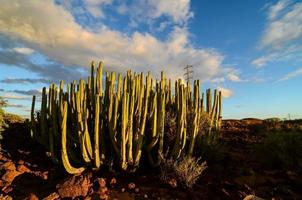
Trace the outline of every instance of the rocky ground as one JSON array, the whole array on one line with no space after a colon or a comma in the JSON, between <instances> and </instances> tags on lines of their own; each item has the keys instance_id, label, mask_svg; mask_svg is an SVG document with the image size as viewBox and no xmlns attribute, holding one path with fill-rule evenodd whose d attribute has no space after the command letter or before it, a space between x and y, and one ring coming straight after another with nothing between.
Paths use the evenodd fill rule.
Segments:
<instances>
[{"instance_id":1,"label":"rocky ground","mask_svg":"<svg viewBox=\"0 0 302 200\"><path fill-rule=\"evenodd\" d=\"M53 164L45 151L41 146L31 139L28 129L24 123L19 121L14 121L2 135L0 150L0 199L92 199L189 199L243 199L251 194L267 199L302 199L302 174L295 171L291 171L278 169L265 169L258 163L253 153L253 145L257 143L261 142L263 135L253 133L251 127L261 124L262 120L252 119L245 120L232 120L223 122L223 129L220 139L224 145L224 154L219 161L212 161L208 162L208 167L196 184L192 189L183 189L175 183L167 184L161 183L157 172L147 171L139 171L134 174L122 174L110 172L106 170L85 172L84 174L76 176L72 176L65 173L63 169Z\"/></svg>"}]
</instances>

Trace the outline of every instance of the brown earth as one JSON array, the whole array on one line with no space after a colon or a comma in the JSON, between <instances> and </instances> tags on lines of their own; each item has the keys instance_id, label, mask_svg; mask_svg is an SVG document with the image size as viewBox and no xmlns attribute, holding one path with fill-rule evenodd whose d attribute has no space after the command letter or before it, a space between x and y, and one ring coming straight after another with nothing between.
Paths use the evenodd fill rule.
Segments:
<instances>
[{"instance_id":1,"label":"brown earth","mask_svg":"<svg viewBox=\"0 0 302 200\"><path fill-rule=\"evenodd\" d=\"M208 167L196 184L192 189L184 189L161 183L158 174L158 170L139 171L134 174L125 174L109 172L106 170L97 171L91 170L80 175L75 176L67 175L62 167L54 165L48 155L44 148L31 139L27 126L22 122L14 121L2 135L0 150L0 199L46 199L50 200L57 199L173 199L209 199L213 200L218 199L242 199L248 195L251 194L267 199L302 199L302 175L296 172L277 169L272 170L264 169L257 161L252 152L254 144L258 143L262 140L263 135L254 133L253 127L261 125L264 121L257 119L245 119L243 120L228 120L223 122L223 128L220 139L225 147L225 154L219 162L208 163Z\"/></svg>"}]
</instances>

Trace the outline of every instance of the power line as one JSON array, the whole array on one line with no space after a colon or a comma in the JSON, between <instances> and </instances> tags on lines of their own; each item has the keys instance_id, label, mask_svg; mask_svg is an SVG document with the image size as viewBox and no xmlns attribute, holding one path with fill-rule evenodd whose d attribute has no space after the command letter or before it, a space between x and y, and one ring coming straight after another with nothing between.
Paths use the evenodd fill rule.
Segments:
<instances>
[{"instance_id":1,"label":"power line","mask_svg":"<svg viewBox=\"0 0 302 200\"><path fill-rule=\"evenodd\" d=\"M184 72L185 79L187 83L191 81L193 78L193 69L192 71L193 66L191 65L186 65L186 67L184 67L185 73Z\"/></svg>"}]
</instances>

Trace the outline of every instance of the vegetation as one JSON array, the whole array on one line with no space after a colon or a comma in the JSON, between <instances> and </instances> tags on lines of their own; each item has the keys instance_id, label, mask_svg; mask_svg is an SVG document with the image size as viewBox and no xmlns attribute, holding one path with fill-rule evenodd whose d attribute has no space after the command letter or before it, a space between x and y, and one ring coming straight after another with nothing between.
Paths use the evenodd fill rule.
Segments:
<instances>
[{"instance_id":1,"label":"vegetation","mask_svg":"<svg viewBox=\"0 0 302 200\"><path fill-rule=\"evenodd\" d=\"M266 166L272 168L278 168L282 167L282 168L291 170L296 169L301 170L302 166L302 133L293 131L289 132L281 131L283 132L268 132L261 144L256 145L256 155L258 160Z\"/></svg>"},{"instance_id":2,"label":"vegetation","mask_svg":"<svg viewBox=\"0 0 302 200\"><path fill-rule=\"evenodd\" d=\"M162 161L160 169L161 169L161 174L160 176L161 180L167 183L173 184L174 180L179 182L183 187L187 188L191 188L202 174L202 173L207 167L206 162L204 162L200 163L200 158L198 159L188 156L189 157L183 156L179 157L181 158L175 159L172 158L168 159L162 158Z\"/></svg>"},{"instance_id":3,"label":"vegetation","mask_svg":"<svg viewBox=\"0 0 302 200\"><path fill-rule=\"evenodd\" d=\"M103 70L101 61L96 70L93 62L91 68L91 74L86 82L82 78L78 83L74 82L66 85L61 80L59 89L55 84L51 84L47 94L45 86L42 91L41 110L35 113L35 96L33 96L31 115L31 131L34 138L50 150L52 159L56 163L62 163L68 173L80 173L88 166L100 167L106 165L117 164L122 170L131 171L138 169L142 155L146 155L151 166L158 167L161 161L160 154L165 153L166 139L166 113L175 121L175 128L173 132L172 148L169 152L169 158L177 159L184 155L191 159L194 154L196 137L200 134L200 126L205 123L209 123L208 135L220 129L221 121L221 92L214 90L213 103L211 89L206 90L206 96L200 94L200 85L199 80L194 81L193 89L190 83L183 84L181 80L175 81L175 92L172 91L172 80L167 80L163 71L160 80L154 80L149 72L146 77L143 73L139 74L128 71L124 78L120 73L117 77L115 72L106 72L103 91ZM208 116L209 122L203 122L205 114Z\"/></svg>"},{"instance_id":4,"label":"vegetation","mask_svg":"<svg viewBox=\"0 0 302 200\"><path fill-rule=\"evenodd\" d=\"M4 112L3 107L4 107L8 104L7 103L0 95L0 132L3 131L3 127L5 126L4 116Z\"/></svg>"}]
</instances>

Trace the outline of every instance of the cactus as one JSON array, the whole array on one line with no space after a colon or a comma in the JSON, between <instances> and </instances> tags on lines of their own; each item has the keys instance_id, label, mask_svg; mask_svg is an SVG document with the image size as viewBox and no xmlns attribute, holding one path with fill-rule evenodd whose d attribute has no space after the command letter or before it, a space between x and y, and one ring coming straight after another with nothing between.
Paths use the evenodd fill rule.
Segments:
<instances>
[{"instance_id":1,"label":"cactus","mask_svg":"<svg viewBox=\"0 0 302 200\"><path fill-rule=\"evenodd\" d=\"M61 154L63 165L67 172L71 174L75 174L83 172L86 169L82 167L79 168L76 168L72 167L69 161L67 151L66 145L67 141L66 140L67 118L67 114L68 104L66 100L63 104L63 115L61 127L61 143L62 141L61 148Z\"/></svg>"},{"instance_id":2,"label":"cactus","mask_svg":"<svg viewBox=\"0 0 302 200\"><path fill-rule=\"evenodd\" d=\"M160 80L153 79L149 71L147 75L143 73L137 74L127 70L126 75L106 72L103 91L103 63L99 62L98 67L92 62L90 75L86 81L82 79L78 82L74 81L68 85L61 81L59 85L51 84L47 95L45 86L42 90L41 109L35 117L35 104L36 96L33 96L31 115L31 134L33 138L50 150L52 160L57 164L62 164L68 173L81 173L87 166L99 168L103 165L117 164L123 170L130 171L138 169L142 157L146 156L153 167L159 166L161 160L160 156L167 153L164 149L165 120L167 111L176 117L176 123L175 140L169 155L177 159L181 154L193 155L197 135L202 114L206 112L211 120L211 129L219 130L221 126L222 102L221 92L214 90L213 103L211 90L207 89L205 94L200 92L200 83L197 79L192 86L189 82L185 85L180 79L175 81L175 92L172 92L172 80L165 77L165 73L161 72ZM188 127L187 120L191 118L192 114L192 128ZM73 162L84 167L77 168L72 166Z\"/></svg>"}]
</instances>

